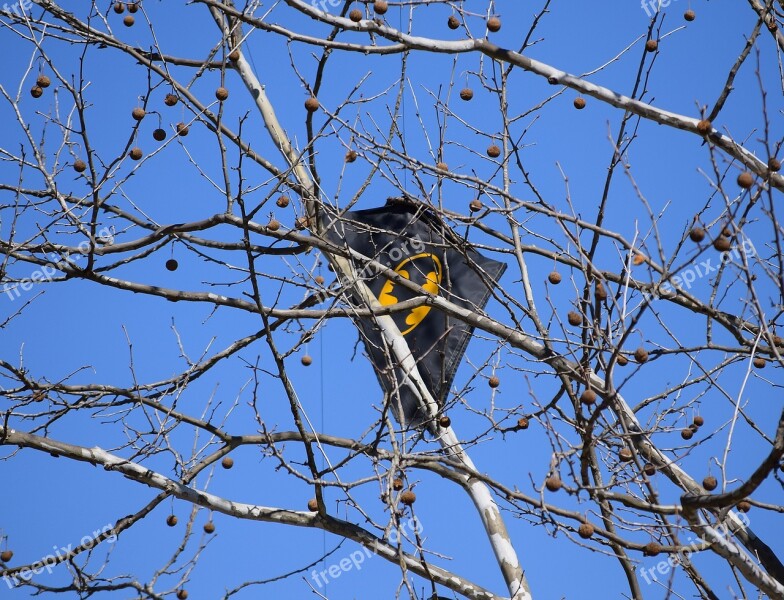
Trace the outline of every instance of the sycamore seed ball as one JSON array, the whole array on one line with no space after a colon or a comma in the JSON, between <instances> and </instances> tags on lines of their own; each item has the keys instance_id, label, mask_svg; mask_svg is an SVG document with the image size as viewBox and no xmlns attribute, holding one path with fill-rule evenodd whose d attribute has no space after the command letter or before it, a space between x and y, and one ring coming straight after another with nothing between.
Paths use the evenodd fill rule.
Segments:
<instances>
[{"instance_id":1,"label":"sycamore seed ball","mask_svg":"<svg viewBox=\"0 0 784 600\"><path fill-rule=\"evenodd\" d=\"M410 490L406 490L401 493L400 498L401 503L411 506L416 500L416 496L414 492Z\"/></svg>"},{"instance_id":2,"label":"sycamore seed ball","mask_svg":"<svg viewBox=\"0 0 784 600\"><path fill-rule=\"evenodd\" d=\"M460 27L460 22L456 16L452 15L448 18L447 24L450 29L454 30Z\"/></svg>"},{"instance_id":3,"label":"sycamore seed ball","mask_svg":"<svg viewBox=\"0 0 784 600\"><path fill-rule=\"evenodd\" d=\"M316 499L314 498L310 498L312 499L309 499L307 504L308 508L311 512L317 512L318 510L318 503Z\"/></svg>"},{"instance_id":4,"label":"sycamore seed ball","mask_svg":"<svg viewBox=\"0 0 784 600\"><path fill-rule=\"evenodd\" d=\"M593 525L589 523L582 523L578 529L578 534L581 538L586 539L591 538L594 533L595 529Z\"/></svg>"},{"instance_id":5,"label":"sycamore seed ball","mask_svg":"<svg viewBox=\"0 0 784 600\"><path fill-rule=\"evenodd\" d=\"M711 121L706 119L703 119L697 122L696 128L698 132L702 135L707 135L712 131L713 127Z\"/></svg>"},{"instance_id":6,"label":"sycamore seed ball","mask_svg":"<svg viewBox=\"0 0 784 600\"><path fill-rule=\"evenodd\" d=\"M744 172L737 176L737 182L738 186L744 189L748 189L752 187L754 180L753 174L749 172Z\"/></svg>"},{"instance_id":7,"label":"sycamore seed ball","mask_svg":"<svg viewBox=\"0 0 784 600\"><path fill-rule=\"evenodd\" d=\"M716 489L718 485L717 479L711 475L707 475L703 480L702 484L704 488L708 491L712 491Z\"/></svg>"},{"instance_id":8,"label":"sycamore seed ball","mask_svg":"<svg viewBox=\"0 0 784 600\"><path fill-rule=\"evenodd\" d=\"M487 24L487 29L492 32L498 32L501 28L501 21L497 16L493 16L488 19Z\"/></svg>"},{"instance_id":9,"label":"sycamore seed ball","mask_svg":"<svg viewBox=\"0 0 784 600\"><path fill-rule=\"evenodd\" d=\"M171 527L177 526L176 525L178 521L177 517L174 515L169 515L166 520L166 524Z\"/></svg>"},{"instance_id":10,"label":"sycamore seed ball","mask_svg":"<svg viewBox=\"0 0 784 600\"><path fill-rule=\"evenodd\" d=\"M640 347L635 350L634 354L635 360L639 363L644 363L648 360L649 354L643 347Z\"/></svg>"},{"instance_id":11,"label":"sycamore seed ball","mask_svg":"<svg viewBox=\"0 0 784 600\"><path fill-rule=\"evenodd\" d=\"M468 88L464 88L460 91L459 95L462 100L466 101L470 101L474 97L474 93L472 89Z\"/></svg>"},{"instance_id":12,"label":"sycamore seed ball","mask_svg":"<svg viewBox=\"0 0 784 600\"><path fill-rule=\"evenodd\" d=\"M689 234L690 239L694 242L698 243L704 240L706 234L704 229L700 227L693 227Z\"/></svg>"},{"instance_id":13,"label":"sycamore seed ball","mask_svg":"<svg viewBox=\"0 0 784 600\"><path fill-rule=\"evenodd\" d=\"M232 468L234 464L234 460L231 457L227 456L222 459L222 460L221 464L223 468L228 470Z\"/></svg>"},{"instance_id":14,"label":"sycamore seed ball","mask_svg":"<svg viewBox=\"0 0 784 600\"><path fill-rule=\"evenodd\" d=\"M574 99L573 104L576 109L581 110L586 107L586 100L582 97L578 97Z\"/></svg>"},{"instance_id":15,"label":"sycamore seed ball","mask_svg":"<svg viewBox=\"0 0 784 600\"><path fill-rule=\"evenodd\" d=\"M349 16L350 20L356 23L360 22L363 18L363 14L361 10L357 9L352 9L349 14Z\"/></svg>"},{"instance_id":16,"label":"sycamore seed ball","mask_svg":"<svg viewBox=\"0 0 784 600\"><path fill-rule=\"evenodd\" d=\"M551 271L548 276L548 280L551 284L556 285L557 285L562 281L562 277L559 272L555 271Z\"/></svg>"},{"instance_id":17,"label":"sycamore seed ball","mask_svg":"<svg viewBox=\"0 0 784 600\"><path fill-rule=\"evenodd\" d=\"M548 491L552 492L556 492L561 489L562 483L558 475L552 475L547 477L545 481L545 486Z\"/></svg>"},{"instance_id":18,"label":"sycamore seed ball","mask_svg":"<svg viewBox=\"0 0 784 600\"><path fill-rule=\"evenodd\" d=\"M382 15L386 13L388 9L388 4L387 0L375 0L373 7L376 14Z\"/></svg>"},{"instance_id":19,"label":"sycamore seed ball","mask_svg":"<svg viewBox=\"0 0 784 600\"><path fill-rule=\"evenodd\" d=\"M304 106L308 112L312 113L318 110L320 105L318 100L314 97L310 97L305 101Z\"/></svg>"}]
</instances>

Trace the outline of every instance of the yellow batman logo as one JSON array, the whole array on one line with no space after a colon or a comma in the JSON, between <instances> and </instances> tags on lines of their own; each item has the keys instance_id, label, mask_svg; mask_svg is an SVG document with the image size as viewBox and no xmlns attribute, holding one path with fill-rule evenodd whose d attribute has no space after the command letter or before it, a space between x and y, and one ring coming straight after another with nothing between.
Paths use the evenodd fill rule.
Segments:
<instances>
[{"instance_id":1,"label":"yellow batman logo","mask_svg":"<svg viewBox=\"0 0 784 600\"><path fill-rule=\"evenodd\" d=\"M397 274L412 282L412 273L417 274L424 278L423 282L416 281L427 292L434 295L438 294L443 274L441 262L436 255L428 253L421 253L407 258L398 264L394 270ZM425 318L431 310L431 306L420 306L415 308L406 316L405 323L408 328L400 332L405 336L417 327ZM394 294L395 282L387 280L379 296L379 302L386 307L400 302Z\"/></svg>"}]
</instances>

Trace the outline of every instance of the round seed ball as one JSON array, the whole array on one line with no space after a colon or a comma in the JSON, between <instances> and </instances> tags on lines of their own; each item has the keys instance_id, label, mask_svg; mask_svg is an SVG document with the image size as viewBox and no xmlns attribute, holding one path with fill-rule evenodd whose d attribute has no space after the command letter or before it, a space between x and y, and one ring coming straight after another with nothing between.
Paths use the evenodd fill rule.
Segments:
<instances>
[{"instance_id":1,"label":"round seed ball","mask_svg":"<svg viewBox=\"0 0 784 600\"><path fill-rule=\"evenodd\" d=\"M557 285L562 281L562 277L559 272L555 271L551 271L548 276L548 280L551 284L556 285Z\"/></svg>"},{"instance_id":2,"label":"round seed ball","mask_svg":"<svg viewBox=\"0 0 784 600\"><path fill-rule=\"evenodd\" d=\"M586 100L582 97L578 97L573 100L573 105L576 109L581 110L585 108L586 104Z\"/></svg>"},{"instance_id":3,"label":"round seed ball","mask_svg":"<svg viewBox=\"0 0 784 600\"><path fill-rule=\"evenodd\" d=\"M466 101L470 101L474 97L474 93L472 89L468 88L464 88L460 91L459 95L462 100Z\"/></svg>"}]
</instances>

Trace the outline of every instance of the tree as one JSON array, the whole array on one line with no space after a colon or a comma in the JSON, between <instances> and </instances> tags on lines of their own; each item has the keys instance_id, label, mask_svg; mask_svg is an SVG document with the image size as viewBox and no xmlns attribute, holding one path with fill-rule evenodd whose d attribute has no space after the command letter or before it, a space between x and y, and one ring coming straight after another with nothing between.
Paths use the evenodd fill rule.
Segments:
<instances>
[{"instance_id":1,"label":"tree","mask_svg":"<svg viewBox=\"0 0 784 600\"><path fill-rule=\"evenodd\" d=\"M118 591L140 597L368 596L498 598L615 596L784 597L784 567L777 555L784 425L781 409L784 285L781 221L782 79L773 66L784 46L781 5L753 0L746 5L683 7L643 1L642 7L515 2L286 0L282 2L87 3L83 6L43 0L2 6L2 40L10 49L0 80L4 129L0 152L3 329L1 442L6 506L0 558L4 583L18 595L47 592L83 597ZM428 214L442 229L445 246L467 258L475 250L508 266L487 308L461 306L438 281L418 282L376 255L362 254L329 234L326 216L345 222L348 211L383 205L387 198ZM415 309L475 328L474 341L445 399L427 387L400 324ZM406 427L392 416L399 389L383 395L366 344L376 344L400 370L426 417L424 427ZM408 290L407 300L382 303L369 287L376 275ZM357 323L371 323L378 340L360 336Z\"/></svg>"}]
</instances>

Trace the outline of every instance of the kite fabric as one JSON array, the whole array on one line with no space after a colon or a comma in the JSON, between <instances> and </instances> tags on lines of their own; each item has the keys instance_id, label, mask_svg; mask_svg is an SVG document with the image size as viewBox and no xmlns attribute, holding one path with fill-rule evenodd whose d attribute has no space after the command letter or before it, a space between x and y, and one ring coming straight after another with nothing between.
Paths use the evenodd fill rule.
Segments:
<instances>
[{"instance_id":1,"label":"kite fabric","mask_svg":"<svg viewBox=\"0 0 784 600\"><path fill-rule=\"evenodd\" d=\"M505 264L488 258L471 249L430 211L420 205L397 200L375 209L352 211L324 218L327 238L336 245L349 248L393 270L402 277L420 286L430 294L438 295L461 307L476 310L483 309L492 291L506 268ZM405 339L425 384L440 407L444 402L473 331L473 327L428 305L420 305L410 310L392 313L392 317ZM386 350L383 336L373 318L356 318L356 322L362 334L364 344L380 383L391 400L392 412L403 426L420 427L428 420L418 401L417 395L397 364L391 364L390 352ZM355 261L355 270L382 305L388 306L422 295L382 276L377 267Z\"/></svg>"}]
</instances>

